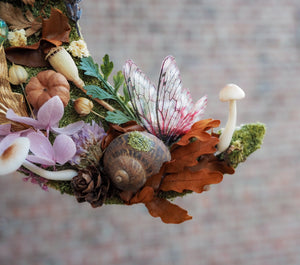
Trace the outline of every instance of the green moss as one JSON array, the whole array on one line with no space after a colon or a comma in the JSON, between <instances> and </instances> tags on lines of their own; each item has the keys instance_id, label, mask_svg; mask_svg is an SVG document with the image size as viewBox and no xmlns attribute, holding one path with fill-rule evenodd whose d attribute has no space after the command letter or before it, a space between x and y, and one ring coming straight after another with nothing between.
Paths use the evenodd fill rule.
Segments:
<instances>
[{"instance_id":1,"label":"green moss","mask_svg":"<svg viewBox=\"0 0 300 265\"><path fill-rule=\"evenodd\" d=\"M148 152L153 148L153 141L140 132L136 131L130 133L128 143L130 146L139 151Z\"/></svg>"},{"instance_id":2,"label":"green moss","mask_svg":"<svg viewBox=\"0 0 300 265\"><path fill-rule=\"evenodd\" d=\"M228 160L235 169L238 165L238 164L245 161L248 156L261 147L265 135L266 129L265 125L261 123L250 123L252 124L247 124L236 130L233 135L231 143L231 146L228 151L220 155L220 158Z\"/></svg>"},{"instance_id":3,"label":"green moss","mask_svg":"<svg viewBox=\"0 0 300 265\"><path fill-rule=\"evenodd\" d=\"M51 180L47 182L47 186L54 189L58 190L62 193L60 194L65 194L74 195L74 192L70 181L55 181Z\"/></svg>"}]
</instances>

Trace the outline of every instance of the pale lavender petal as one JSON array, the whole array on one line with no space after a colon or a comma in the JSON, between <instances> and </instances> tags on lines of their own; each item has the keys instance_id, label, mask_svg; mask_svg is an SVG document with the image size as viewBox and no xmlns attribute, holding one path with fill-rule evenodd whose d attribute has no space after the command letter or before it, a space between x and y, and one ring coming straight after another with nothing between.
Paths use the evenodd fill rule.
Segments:
<instances>
[{"instance_id":1,"label":"pale lavender petal","mask_svg":"<svg viewBox=\"0 0 300 265\"><path fill-rule=\"evenodd\" d=\"M22 117L16 114L12 109L8 109L6 114L6 118L13 121L17 122L22 123L33 126L33 127L37 127L39 123L38 122L37 120L27 117Z\"/></svg>"},{"instance_id":2,"label":"pale lavender petal","mask_svg":"<svg viewBox=\"0 0 300 265\"><path fill-rule=\"evenodd\" d=\"M34 132L27 135L30 141L30 149L32 153L36 156L50 160L54 161L54 151L52 146L50 142L47 137L45 137L42 133Z\"/></svg>"},{"instance_id":3,"label":"pale lavender petal","mask_svg":"<svg viewBox=\"0 0 300 265\"><path fill-rule=\"evenodd\" d=\"M37 116L37 118L41 127L40 129L48 129L53 126L55 127L59 124L58 123L63 116L64 112L64 108L63 104L61 100L58 96L54 96L45 103L42 106L39 110Z\"/></svg>"},{"instance_id":4,"label":"pale lavender petal","mask_svg":"<svg viewBox=\"0 0 300 265\"><path fill-rule=\"evenodd\" d=\"M0 143L0 157L6 149L21 135L18 133L13 133L11 134L10 134L3 138Z\"/></svg>"},{"instance_id":5,"label":"pale lavender petal","mask_svg":"<svg viewBox=\"0 0 300 265\"><path fill-rule=\"evenodd\" d=\"M28 155L26 159L27 160L31 162L36 163L43 165L49 165L47 166L55 165L55 161L51 160L52 159L43 158L38 156L32 155Z\"/></svg>"},{"instance_id":6,"label":"pale lavender petal","mask_svg":"<svg viewBox=\"0 0 300 265\"><path fill-rule=\"evenodd\" d=\"M56 133L59 134L61 134L72 135L80 130L81 130L85 123L83 122L85 121L80 121L73 123L66 126L67 127L60 128L52 127L51 130Z\"/></svg>"},{"instance_id":7,"label":"pale lavender petal","mask_svg":"<svg viewBox=\"0 0 300 265\"><path fill-rule=\"evenodd\" d=\"M11 126L11 124L3 124L1 125L0 126L0 135L4 136L10 134Z\"/></svg>"},{"instance_id":8,"label":"pale lavender petal","mask_svg":"<svg viewBox=\"0 0 300 265\"><path fill-rule=\"evenodd\" d=\"M53 149L55 154L55 160L60 164L64 164L68 161L72 159L76 152L76 146L73 140L69 136L62 134L61 134L56 137L56 138L53 145Z\"/></svg>"}]
</instances>

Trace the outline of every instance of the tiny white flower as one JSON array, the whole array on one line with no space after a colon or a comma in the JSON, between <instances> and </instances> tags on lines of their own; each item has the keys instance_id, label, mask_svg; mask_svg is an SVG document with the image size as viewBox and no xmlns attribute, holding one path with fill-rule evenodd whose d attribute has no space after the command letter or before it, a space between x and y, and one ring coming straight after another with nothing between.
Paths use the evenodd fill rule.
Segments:
<instances>
[{"instance_id":1,"label":"tiny white flower","mask_svg":"<svg viewBox=\"0 0 300 265\"><path fill-rule=\"evenodd\" d=\"M80 58L84 57L88 57L90 54L87 48L87 46L84 40L82 39L76 41L72 41L67 49L72 55L74 57L78 57Z\"/></svg>"},{"instance_id":2,"label":"tiny white flower","mask_svg":"<svg viewBox=\"0 0 300 265\"><path fill-rule=\"evenodd\" d=\"M11 46L26 46L27 44L27 40L26 33L24 29L19 29L21 30L16 30L8 32L8 39Z\"/></svg>"}]
</instances>

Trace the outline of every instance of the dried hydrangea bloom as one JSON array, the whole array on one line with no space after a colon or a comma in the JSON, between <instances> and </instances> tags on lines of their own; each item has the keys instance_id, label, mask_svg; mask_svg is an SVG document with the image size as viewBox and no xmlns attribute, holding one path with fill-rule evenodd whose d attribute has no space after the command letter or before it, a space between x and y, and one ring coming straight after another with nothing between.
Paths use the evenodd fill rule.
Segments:
<instances>
[{"instance_id":1,"label":"dried hydrangea bloom","mask_svg":"<svg viewBox=\"0 0 300 265\"><path fill-rule=\"evenodd\" d=\"M75 165L79 168L93 167L97 167L102 156L101 143L102 139L106 134L103 128L101 127L93 121L91 125L87 123L83 126L81 130L71 136L76 145L77 150L75 155L71 161L71 163Z\"/></svg>"},{"instance_id":2,"label":"dried hydrangea bloom","mask_svg":"<svg viewBox=\"0 0 300 265\"><path fill-rule=\"evenodd\" d=\"M11 46L26 46L27 44L27 40L26 33L24 29L19 29L21 30L16 30L8 32L8 39Z\"/></svg>"},{"instance_id":3,"label":"dried hydrangea bloom","mask_svg":"<svg viewBox=\"0 0 300 265\"><path fill-rule=\"evenodd\" d=\"M123 69L125 79L133 108L138 115L141 123L148 131L164 141L167 144L174 142L182 135L186 133L195 122L199 121L203 114L207 104L207 96L203 97L194 104L192 98L188 89L182 87L179 69L177 67L175 60L172 56L168 56L163 60L157 89L142 71L137 66L133 61L128 60Z\"/></svg>"},{"instance_id":4,"label":"dried hydrangea bloom","mask_svg":"<svg viewBox=\"0 0 300 265\"><path fill-rule=\"evenodd\" d=\"M73 41L71 42L67 50L71 53L73 57L77 57L81 58L84 57L88 57L90 54L87 48L87 46L84 40L80 39L81 40Z\"/></svg>"}]
</instances>

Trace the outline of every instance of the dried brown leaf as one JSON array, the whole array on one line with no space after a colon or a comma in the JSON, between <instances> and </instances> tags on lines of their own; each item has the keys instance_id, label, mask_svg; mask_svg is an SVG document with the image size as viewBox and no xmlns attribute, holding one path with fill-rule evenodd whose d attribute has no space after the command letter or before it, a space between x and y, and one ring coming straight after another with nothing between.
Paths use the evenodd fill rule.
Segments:
<instances>
[{"instance_id":1,"label":"dried brown leaf","mask_svg":"<svg viewBox=\"0 0 300 265\"><path fill-rule=\"evenodd\" d=\"M160 217L163 222L166 223L178 224L188 220L192 219L192 217L188 215L188 212L180 207L172 203L165 199L154 197L150 202L144 203L147 208L150 214L154 217Z\"/></svg>"},{"instance_id":2,"label":"dried brown leaf","mask_svg":"<svg viewBox=\"0 0 300 265\"><path fill-rule=\"evenodd\" d=\"M52 8L51 11L49 19L43 19L42 24L42 38L44 38L52 40L58 40L62 42L69 42L69 36L71 29L71 27L68 22L69 20L66 15L63 14L60 10Z\"/></svg>"},{"instance_id":3,"label":"dried brown leaf","mask_svg":"<svg viewBox=\"0 0 300 265\"><path fill-rule=\"evenodd\" d=\"M29 10L26 12L26 16L25 17L21 9L17 7L15 7L11 4L2 2L0 2L0 17L9 24L10 24L9 28L13 30L14 29L26 29L26 35L27 37L35 33L41 29L42 28L42 24L40 20L40 18L35 18Z\"/></svg>"},{"instance_id":4,"label":"dried brown leaf","mask_svg":"<svg viewBox=\"0 0 300 265\"><path fill-rule=\"evenodd\" d=\"M177 173L169 174L165 176L160 187L161 191L171 191L169 190L175 191L181 193L185 190L188 190L200 193L202 192L205 185L216 184L222 181L223 177L222 173L218 171L211 171L206 168L193 172L187 168L185 170Z\"/></svg>"},{"instance_id":5,"label":"dried brown leaf","mask_svg":"<svg viewBox=\"0 0 300 265\"><path fill-rule=\"evenodd\" d=\"M22 0L23 3L29 5L33 6L35 2L35 0Z\"/></svg>"},{"instance_id":6,"label":"dried brown leaf","mask_svg":"<svg viewBox=\"0 0 300 265\"><path fill-rule=\"evenodd\" d=\"M17 64L24 65L31 67L44 67L49 65L47 61L45 59L45 51L56 46L62 45L61 44L61 42L53 40L42 39L39 42L32 45L19 47L10 47L6 49L6 55L7 59L13 63Z\"/></svg>"}]
</instances>

